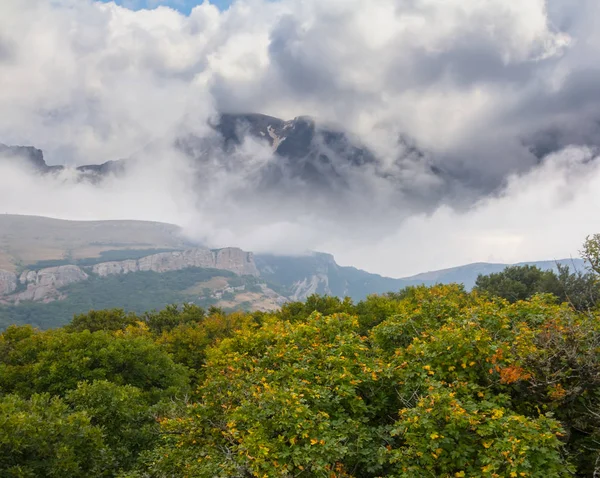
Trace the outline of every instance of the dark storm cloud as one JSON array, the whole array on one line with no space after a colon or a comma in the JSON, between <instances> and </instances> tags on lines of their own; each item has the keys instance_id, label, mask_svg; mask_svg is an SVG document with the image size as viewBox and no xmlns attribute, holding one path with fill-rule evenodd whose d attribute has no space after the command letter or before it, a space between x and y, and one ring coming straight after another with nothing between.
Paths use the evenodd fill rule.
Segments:
<instances>
[{"instance_id":1,"label":"dark storm cloud","mask_svg":"<svg viewBox=\"0 0 600 478\"><path fill-rule=\"evenodd\" d=\"M599 183L595 150L600 144L600 75L596 61L600 54L600 35L595 24L600 14L597 0L487 0L377 0L238 1L226 13L205 2L187 17L169 9L134 12L112 4L81 0L3 0L0 7L0 143L33 144L45 150L49 162L98 163L144 153L147 167L99 189L29 180L18 174L4 174L0 197L18 212L34 212L82 218L86 213L101 218L125 216L178 222L216 246L238 244L253 250L327 249L358 265L389 274L414 259L409 248L436 247L457 262L486 259L496 250L503 260L526 259L529 253L569 252L589 221L588 209L599 202L592 189ZM167 146L183 135L207 135L206 119L217 111L267 113L286 120L302 115L316 116L318 124L338 124L377 155L378 165L346 169L343 155L331 159L344 187L314 195L297 177L287 176L267 143L248 137L235 158L214 153L202 167L203 188L187 184L197 167ZM261 195L260 168L271 169L287 193L276 196ZM552 212L559 216L564 226L547 234L543 247L536 243ZM412 272L442 263L439 254L430 251L427 261ZM24 203L9 202L21 191L39 191ZM379 258L367 263L374 248ZM42 204L35 197L52 198Z\"/></svg>"}]
</instances>

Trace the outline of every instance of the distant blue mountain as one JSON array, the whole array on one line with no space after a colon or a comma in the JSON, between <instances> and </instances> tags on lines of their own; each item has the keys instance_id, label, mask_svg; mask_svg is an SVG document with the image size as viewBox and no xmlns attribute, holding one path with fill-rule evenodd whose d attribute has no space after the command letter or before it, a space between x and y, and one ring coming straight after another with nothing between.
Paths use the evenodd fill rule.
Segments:
<instances>
[{"instance_id":1,"label":"distant blue mountain","mask_svg":"<svg viewBox=\"0 0 600 478\"><path fill-rule=\"evenodd\" d=\"M262 278L278 286L280 294L300 301L312 294L324 294L342 297L348 296L355 300L361 300L369 295L398 291L408 286L459 283L469 290L473 288L478 276L501 272L511 264L475 263L453 268L424 273L409 277L397 279L382 276L351 267L340 267L330 254L315 253L308 256L291 257L285 256L261 255L256 256L256 263ZM582 259L564 259L556 261L525 262L514 265L532 265L544 270L557 270L557 264L567 265L573 270L584 270L585 266Z\"/></svg>"},{"instance_id":2,"label":"distant blue mountain","mask_svg":"<svg viewBox=\"0 0 600 478\"><path fill-rule=\"evenodd\" d=\"M461 283L469 290L473 288L477 279L478 275L486 275L501 272L512 264L486 263L474 263L452 268L423 273L403 279L407 281L427 284L442 283L440 284L457 283ZM583 259L564 259L553 261L524 262L511 265L523 266L528 265L535 266L543 270L550 270L557 271L557 264L565 265L573 270L582 271L586 268Z\"/></svg>"}]
</instances>

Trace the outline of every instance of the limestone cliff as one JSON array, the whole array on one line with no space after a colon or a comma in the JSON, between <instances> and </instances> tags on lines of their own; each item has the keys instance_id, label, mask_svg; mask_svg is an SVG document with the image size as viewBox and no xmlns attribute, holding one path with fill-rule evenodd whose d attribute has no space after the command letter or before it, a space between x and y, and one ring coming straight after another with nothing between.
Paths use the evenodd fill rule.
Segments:
<instances>
[{"instance_id":1,"label":"limestone cliff","mask_svg":"<svg viewBox=\"0 0 600 478\"><path fill-rule=\"evenodd\" d=\"M329 277L324 273L318 272L313 275L307 277L300 281L295 282L292 287L292 292L291 299L295 301L301 301L306 300L306 298L314 294L323 293L330 295L332 294L329 285Z\"/></svg>"},{"instance_id":2,"label":"limestone cliff","mask_svg":"<svg viewBox=\"0 0 600 478\"><path fill-rule=\"evenodd\" d=\"M14 273L4 270L0 270L0 296L7 295L13 293L17 288L17 277Z\"/></svg>"},{"instance_id":3,"label":"limestone cliff","mask_svg":"<svg viewBox=\"0 0 600 478\"><path fill-rule=\"evenodd\" d=\"M102 277L142 271L153 271L159 273L180 270L193 267L217 269L231 271L238 275L245 275L258 276L259 272L254 262L253 254L236 248L226 248L221 250L213 251L206 249L193 249L185 251L168 252L151 255L137 260L131 260L103 263L93 266L92 272Z\"/></svg>"},{"instance_id":4,"label":"limestone cliff","mask_svg":"<svg viewBox=\"0 0 600 478\"><path fill-rule=\"evenodd\" d=\"M42 269L38 271L25 271L20 275L19 280L20 285L27 289L14 295L9 298L14 301L46 301L61 297L59 289L68 285L86 280L88 276L81 268L71 265L66 265L57 267Z\"/></svg>"},{"instance_id":5,"label":"limestone cliff","mask_svg":"<svg viewBox=\"0 0 600 478\"><path fill-rule=\"evenodd\" d=\"M159 273L182 270L188 268L218 269L232 272L241 276L248 275L258 277L259 272L255 264L253 254L236 248L226 248L221 250L195 249L155 254L135 260L102 263L84 269L101 277L138 272L151 271ZM65 297L61 289L71 284L84 281L90 276L82 268L74 265L66 265L58 267L47 268L36 271L27 269L18 276L11 272L0 270L0 303L17 303L24 301L47 302Z\"/></svg>"}]
</instances>

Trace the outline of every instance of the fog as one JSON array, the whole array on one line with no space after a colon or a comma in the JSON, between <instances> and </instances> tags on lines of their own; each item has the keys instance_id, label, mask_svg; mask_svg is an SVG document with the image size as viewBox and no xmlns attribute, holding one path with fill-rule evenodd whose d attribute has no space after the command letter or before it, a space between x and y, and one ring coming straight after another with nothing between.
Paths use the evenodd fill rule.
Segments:
<instances>
[{"instance_id":1,"label":"fog","mask_svg":"<svg viewBox=\"0 0 600 478\"><path fill-rule=\"evenodd\" d=\"M385 0L238 1L224 13L206 1L186 16L166 7L135 12L115 5L84 0L7 0L0 7L0 143L43 148L48 163L70 166L58 175L37 175L9 161L0 161L0 212L74 219L145 219L179 224L189 237L213 247L238 246L258 252L294 253L315 250L333 253L340 263L395 277L477 261L511 262L574 257L585 235L599 231L600 175L596 158L600 139L600 70L594 65L600 51L600 37L591 20L600 16L600 5L594 1L525 0L516 4L499 1L451 0L446 2ZM379 166L345 170L342 158L333 158L343 175L345 188L314 190L295 178L284 178L275 190L263 189L257 173L281 161L267 144L249 136L233 156L212 150L199 163L172 146L183 136L212 137L206 121L220 112L258 112L289 119L301 115L312 115L319 125L336 125L376 154ZM98 184L78 180L74 166L132 157L124 177L111 176Z\"/></svg>"}]
</instances>

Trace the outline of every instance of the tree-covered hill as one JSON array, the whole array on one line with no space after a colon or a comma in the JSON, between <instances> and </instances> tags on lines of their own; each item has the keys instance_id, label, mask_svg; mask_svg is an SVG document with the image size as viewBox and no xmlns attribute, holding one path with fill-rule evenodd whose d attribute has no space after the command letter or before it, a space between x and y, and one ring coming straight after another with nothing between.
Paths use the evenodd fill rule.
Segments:
<instances>
[{"instance_id":1,"label":"tree-covered hill","mask_svg":"<svg viewBox=\"0 0 600 478\"><path fill-rule=\"evenodd\" d=\"M188 268L178 271L159 273L150 271L104 277L91 275L88 280L66 286L60 290L65 296L64 300L59 300L48 303L38 302L23 302L18 305L0 305L0 331L12 324L28 324L45 329L62 326L68 323L74 315L94 310L121 308L127 311L137 313L163 308L170 304L192 303L205 307L229 302L242 309L249 308L265 301L264 293L254 277L239 277L228 271L214 269ZM244 304L244 295L250 295L255 302L251 304Z\"/></svg>"},{"instance_id":2,"label":"tree-covered hill","mask_svg":"<svg viewBox=\"0 0 600 478\"><path fill-rule=\"evenodd\" d=\"M593 237L583 248L592 272L559 278L569 288L546 290L557 285L546 272L527 267L480 278L473 292L459 285L418 286L360 301L315 295L272 312L231 312L189 304L141 314L114 309L77 315L63 328L41 331L30 326L9 326L0 336L0 477L113 477L126 478L207 477L402 477L595 477L600 471L600 314L594 294L584 303L571 299L582 286L598 287L600 236Z\"/></svg>"},{"instance_id":3,"label":"tree-covered hill","mask_svg":"<svg viewBox=\"0 0 600 478\"><path fill-rule=\"evenodd\" d=\"M139 316L112 310L79 316L63 329L41 332L28 327L9 327L0 338L0 475L9 476L245 477L250 476L495 476L570 476L571 469L586 477L594 471L600 422L597 417L600 364L597 350L600 333L597 317L577 312L546 295L513 304L453 286L411 288L399 295L372 297L360 303L314 296L306 303L287 304L279 313L223 313L215 308L207 313L193 305Z\"/></svg>"},{"instance_id":4,"label":"tree-covered hill","mask_svg":"<svg viewBox=\"0 0 600 478\"><path fill-rule=\"evenodd\" d=\"M597 314L581 313L545 294L514 303L477 292L466 293L460 286L415 287L389 296L374 296L360 303L316 296L303 303L288 304L276 313L226 313L214 308L206 312L196 306L171 307L157 313L137 315L111 310L80 315L64 328L42 332L28 326L10 327L0 336L0 476L139 477L248 477L252 476L421 477L431 476L532 477L593 476L599 452L600 422L597 412L600 402L600 328Z\"/></svg>"}]
</instances>

